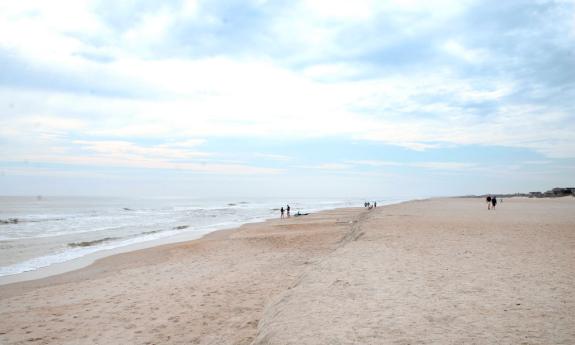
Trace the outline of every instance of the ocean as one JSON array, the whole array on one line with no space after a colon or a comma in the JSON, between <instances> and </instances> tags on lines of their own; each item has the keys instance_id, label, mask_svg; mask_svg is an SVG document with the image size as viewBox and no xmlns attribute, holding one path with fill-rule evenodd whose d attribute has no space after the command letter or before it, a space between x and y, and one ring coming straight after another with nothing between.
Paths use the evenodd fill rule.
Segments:
<instances>
[{"instance_id":1,"label":"ocean","mask_svg":"<svg viewBox=\"0 0 575 345\"><path fill-rule=\"evenodd\" d=\"M192 238L196 238L206 233L217 230L236 227L243 224L279 217L279 208L289 203L293 214L299 211L303 213L311 213L323 210L345 207L362 207L364 199L308 199L292 200L250 199L226 200L218 199L168 198L114 198L92 197L0 197L0 277L17 274L72 260L94 253L177 236L188 235ZM400 201L392 198L384 200L377 200L378 204L387 204Z\"/></svg>"}]
</instances>

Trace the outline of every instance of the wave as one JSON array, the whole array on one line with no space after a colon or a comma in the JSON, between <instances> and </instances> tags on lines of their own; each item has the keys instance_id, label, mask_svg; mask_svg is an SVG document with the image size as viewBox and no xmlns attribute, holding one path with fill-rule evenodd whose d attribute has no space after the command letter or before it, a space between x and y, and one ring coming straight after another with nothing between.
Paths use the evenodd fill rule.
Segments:
<instances>
[{"instance_id":1,"label":"wave","mask_svg":"<svg viewBox=\"0 0 575 345\"><path fill-rule=\"evenodd\" d=\"M85 247L97 245L107 242L108 242L121 239L123 238L117 237L108 237L100 239L91 241L74 242L68 244L69 247Z\"/></svg>"},{"instance_id":2,"label":"wave","mask_svg":"<svg viewBox=\"0 0 575 345\"><path fill-rule=\"evenodd\" d=\"M176 226L171 229L175 230L181 230L189 228L189 225L182 225L180 226Z\"/></svg>"},{"instance_id":3,"label":"wave","mask_svg":"<svg viewBox=\"0 0 575 345\"><path fill-rule=\"evenodd\" d=\"M141 235L148 235L158 233L166 230L153 230L151 231L146 231L141 233Z\"/></svg>"},{"instance_id":4,"label":"wave","mask_svg":"<svg viewBox=\"0 0 575 345\"><path fill-rule=\"evenodd\" d=\"M166 228L166 229L154 230L124 237L108 237L91 241L69 243L67 248L60 252L52 253L47 255L36 257L14 264L7 266L0 266L0 277L35 270L55 264L69 261L104 250L108 250L168 237L176 233L180 233L181 229ZM210 227L194 229L200 234L212 230L216 230ZM219 225L216 229L225 226L225 224Z\"/></svg>"},{"instance_id":5,"label":"wave","mask_svg":"<svg viewBox=\"0 0 575 345\"><path fill-rule=\"evenodd\" d=\"M10 218L5 220L4 219L0 219L0 224L17 224L22 221L16 218Z\"/></svg>"},{"instance_id":6,"label":"wave","mask_svg":"<svg viewBox=\"0 0 575 345\"><path fill-rule=\"evenodd\" d=\"M32 223L48 221L60 221L66 219L64 218L55 218L35 219L29 219L13 218L10 218L6 219L0 219L0 225L16 224L25 223Z\"/></svg>"},{"instance_id":7,"label":"wave","mask_svg":"<svg viewBox=\"0 0 575 345\"><path fill-rule=\"evenodd\" d=\"M107 237L95 240L89 241L85 241L68 243L67 245L72 248L77 247L86 247L98 245L105 243L114 241L130 239L135 238L142 235L149 235L167 231L176 230L182 230L186 229L190 227L189 225L179 225L181 226L176 226L169 229L164 229L154 230L142 232L138 234L128 236L120 237Z\"/></svg>"}]
</instances>

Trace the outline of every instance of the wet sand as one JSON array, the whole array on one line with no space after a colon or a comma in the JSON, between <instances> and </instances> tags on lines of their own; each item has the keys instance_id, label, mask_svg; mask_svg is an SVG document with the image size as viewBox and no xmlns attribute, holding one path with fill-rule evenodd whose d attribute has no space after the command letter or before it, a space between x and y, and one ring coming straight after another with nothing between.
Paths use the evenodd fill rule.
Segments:
<instances>
[{"instance_id":1,"label":"wet sand","mask_svg":"<svg viewBox=\"0 0 575 345\"><path fill-rule=\"evenodd\" d=\"M488 211L481 199L439 199L411 202L368 210L362 208L328 211L303 217L246 225L238 229L217 232L195 241L152 248L108 257L80 270L39 280L0 286L0 344L504 344L575 344L575 199L506 199L495 211Z\"/></svg>"}]
</instances>

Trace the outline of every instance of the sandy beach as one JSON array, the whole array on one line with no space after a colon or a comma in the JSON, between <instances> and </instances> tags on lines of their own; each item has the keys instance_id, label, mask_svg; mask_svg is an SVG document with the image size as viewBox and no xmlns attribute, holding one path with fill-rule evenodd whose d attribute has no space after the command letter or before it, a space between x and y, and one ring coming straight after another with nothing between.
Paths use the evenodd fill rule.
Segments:
<instances>
[{"instance_id":1,"label":"sandy beach","mask_svg":"<svg viewBox=\"0 0 575 345\"><path fill-rule=\"evenodd\" d=\"M13 344L571 344L575 343L575 197L552 199L506 198L495 211L488 211L483 199L452 198L415 201L368 210L363 208L341 209L282 220L278 219L213 233L199 240L162 246L108 257L80 270L32 281L0 286L0 344Z\"/></svg>"}]
</instances>

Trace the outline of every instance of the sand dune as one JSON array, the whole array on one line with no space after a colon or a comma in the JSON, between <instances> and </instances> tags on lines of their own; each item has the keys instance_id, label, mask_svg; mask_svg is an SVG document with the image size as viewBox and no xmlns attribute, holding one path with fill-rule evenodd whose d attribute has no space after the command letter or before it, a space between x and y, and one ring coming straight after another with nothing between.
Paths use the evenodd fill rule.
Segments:
<instances>
[{"instance_id":1,"label":"sand dune","mask_svg":"<svg viewBox=\"0 0 575 345\"><path fill-rule=\"evenodd\" d=\"M505 200L496 211L489 211L479 199L440 199L410 202L371 210L351 209L324 212L308 216L248 225L235 230L214 233L200 240L112 256L81 270L45 279L0 287L0 344L472 344L575 344L575 198L535 200L518 198Z\"/></svg>"}]
</instances>

